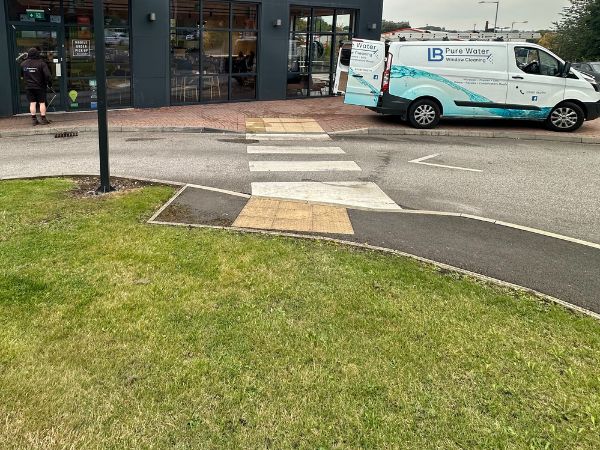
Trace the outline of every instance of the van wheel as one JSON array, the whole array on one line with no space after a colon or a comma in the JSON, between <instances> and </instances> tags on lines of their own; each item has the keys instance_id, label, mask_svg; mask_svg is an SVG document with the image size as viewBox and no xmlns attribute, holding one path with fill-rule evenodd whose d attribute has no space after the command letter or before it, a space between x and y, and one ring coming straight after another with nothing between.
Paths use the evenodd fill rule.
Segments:
<instances>
[{"instance_id":1,"label":"van wheel","mask_svg":"<svg viewBox=\"0 0 600 450\"><path fill-rule=\"evenodd\" d=\"M562 132L573 132L580 128L584 122L585 118L585 114L581 107L574 103L567 102L559 105L554 108L547 120L548 128L553 131Z\"/></svg>"},{"instance_id":2,"label":"van wheel","mask_svg":"<svg viewBox=\"0 0 600 450\"><path fill-rule=\"evenodd\" d=\"M441 113L440 108L436 102L428 99L424 99L415 102L410 106L408 116L409 123L415 128L420 129L431 129L437 127L441 118Z\"/></svg>"}]
</instances>

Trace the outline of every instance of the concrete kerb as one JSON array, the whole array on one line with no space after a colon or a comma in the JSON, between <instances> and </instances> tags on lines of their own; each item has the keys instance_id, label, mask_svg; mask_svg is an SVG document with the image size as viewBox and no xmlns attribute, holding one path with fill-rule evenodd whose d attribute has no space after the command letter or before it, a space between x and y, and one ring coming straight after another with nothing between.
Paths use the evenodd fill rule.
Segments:
<instances>
[{"instance_id":1,"label":"concrete kerb","mask_svg":"<svg viewBox=\"0 0 600 450\"><path fill-rule=\"evenodd\" d=\"M361 136L367 135L374 136L417 136L440 137L468 137L498 139L527 140L531 140L572 143L585 144L600 144L600 137L590 136L568 135L557 133L554 135L548 135L536 133L511 132L507 131L471 130L449 130L445 129L433 130L422 130L403 128L360 128L353 130L333 131L328 134L333 137L336 136L344 137Z\"/></svg>"},{"instance_id":2,"label":"concrete kerb","mask_svg":"<svg viewBox=\"0 0 600 450\"><path fill-rule=\"evenodd\" d=\"M146 133L150 132L161 133L179 133L216 134L239 135L245 135L245 132L241 132L230 130L205 127L144 127L122 126L109 126L109 132L120 133ZM0 138L25 137L33 135L37 136L44 135L54 135L60 133L69 133L73 132L82 133L93 133L97 132L97 127L91 126L79 126L75 127L45 128L30 128L18 130L4 131L0 131Z\"/></svg>"},{"instance_id":3,"label":"concrete kerb","mask_svg":"<svg viewBox=\"0 0 600 450\"><path fill-rule=\"evenodd\" d=\"M370 135L375 136L415 136L438 137L463 137L508 139L517 140L531 140L585 144L600 144L600 136L581 136L574 134L569 135L557 133L553 135L519 132L480 130L459 130L445 129L423 130L398 127L400 128L360 128L349 130L332 131L325 133L332 137L346 137ZM206 127L179 127L175 126L163 127L115 126L109 126L109 132L137 133L142 132L169 133L227 134L236 135L257 134L232 130ZM83 133L90 132L97 132L97 126L76 126L75 127L35 128L29 128L18 130L0 131L0 138L21 137L33 135L54 135L58 133L73 132ZM302 133L309 135L316 133Z\"/></svg>"}]
</instances>

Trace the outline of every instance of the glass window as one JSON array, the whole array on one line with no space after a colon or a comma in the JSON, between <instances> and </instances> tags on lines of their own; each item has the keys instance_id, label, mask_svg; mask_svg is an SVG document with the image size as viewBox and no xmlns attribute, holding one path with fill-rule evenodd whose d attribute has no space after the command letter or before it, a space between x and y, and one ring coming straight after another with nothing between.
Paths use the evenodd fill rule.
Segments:
<instances>
[{"instance_id":1,"label":"glass window","mask_svg":"<svg viewBox=\"0 0 600 450\"><path fill-rule=\"evenodd\" d=\"M342 9L337 10L326 8L306 8L291 6L290 11L290 25L288 59L288 76L287 93L288 97L330 95L333 76L337 63L337 58L342 42L352 39L355 14L352 10Z\"/></svg>"},{"instance_id":2,"label":"glass window","mask_svg":"<svg viewBox=\"0 0 600 450\"><path fill-rule=\"evenodd\" d=\"M252 99L256 97L256 86L258 27L258 5L254 3L219 1L186 1L187 14L179 6L184 0L171 0L171 98L173 103L212 102ZM179 27L179 23L193 24L191 9L201 13L202 26Z\"/></svg>"},{"instance_id":3,"label":"glass window","mask_svg":"<svg viewBox=\"0 0 600 450\"><path fill-rule=\"evenodd\" d=\"M258 9L257 5L253 4L234 3L232 6L232 16L233 22L232 27L233 29L252 30L258 30Z\"/></svg>"},{"instance_id":4,"label":"glass window","mask_svg":"<svg viewBox=\"0 0 600 450\"><path fill-rule=\"evenodd\" d=\"M537 49L524 47L516 47L515 52L517 65L519 69L527 73L537 73L539 70L539 52Z\"/></svg>"},{"instance_id":5,"label":"glass window","mask_svg":"<svg viewBox=\"0 0 600 450\"><path fill-rule=\"evenodd\" d=\"M320 35L314 34L311 46L311 68L312 72L317 72L322 73L331 71L331 62L333 39L333 35Z\"/></svg>"},{"instance_id":6,"label":"glass window","mask_svg":"<svg viewBox=\"0 0 600 450\"><path fill-rule=\"evenodd\" d=\"M561 73L561 68L562 64L555 58L549 54L543 51L540 51L540 74L547 76L559 76Z\"/></svg>"},{"instance_id":7,"label":"glass window","mask_svg":"<svg viewBox=\"0 0 600 450\"><path fill-rule=\"evenodd\" d=\"M251 100L256 98L256 75L246 76L239 76L233 75L231 85L231 98L234 100Z\"/></svg>"},{"instance_id":8,"label":"glass window","mask_svg":"<svg viewBox=\"0 0 600 450\"><path fill-rule=\"evenodd\" d=\"M187 0L171 0L171 12L170 16L171 20L171 27L200 27L200 15L198 5L198 3Z\"/></svg>"},{"instance_id":9,"label":"glass window","mask_svg":"<svg viewBox=\"0 0 600 450\"><path fill-rule=\"evenodd\" d=\"M95 77L95 41L93 37L93 29L88 26L65 26L65 55L67 78Z\"/></svg>"},{"instance_id":10,"label":"glass window","mask_svg":"<svg viewBox=\"0 0 600 450\"><path fill-rule=\"evenodd\" d=\"M291 7L290 12L290 32L307 32L309 29L309 25L311 16L311 12L310 8Z\"/></svg>"},{"instance_id":11,"label":"glass window","mask_svg":"<svg viewBox=\"0 0 600 450\"><path fill-rule=\"evenodd\" d=\"M353 28L354 18L353 12L348 10L337 10L336 19L336 32L347 33L351 32Z\"/></svg>"},{"instance_id":12,"label":"glass window","mask_svg":"<svg viewBox=\"0 0 600 450\"><path fill-rule=\"evenodd\" d=\"M108 107L116 108L117 107L123 107L131 105L131 80L128 76L123 78L109 78L107 81L107 101Z\"/></svg>"},{"instance_id":13,"label":"glass window","mask_svg":"<svg viewBox=\"0 0 600 450\"><path fill-rule=\"evenodd\" d=\"M58 1L53 2L46 0L8 0L8 19L12 21L16 21L32 23L56 22L56 20L60 20L60 2Z\"/></svg>"},{"instance_id":14,"label":"glass window","mask_svg":"<svg viewBox=\"0 0 600 450\"><path fill-rule=\"evenodd\" d=\"M592 63L591 65L594 71L600 73L600 63Z\"/></svg>"},{"instance_id":15,"label":"glass window","mask_svg":"<svg viewBox=\"0 0 600 450\"><path fill-rule=\"evenodd\" d=\"M515 50L517 65L524 73L549 76L556 76L560 75L561 69L561 64L558 60L547 53L534 48L524 47L516 47Z\"/></svg>"},{"instance_id":16,"label":"glass window","mask_svg":"<svg viewBox=\"0 0 600 450\"><path fill-rule=\"evenodd\" d=\"M199 30L192 28L183 28L179 29L171 30L171 99L173 103L197 102L199 99L199 71L200 67Z\"/></svg>"},{"instance_id":17,"label":"glass window","mask_svg":"<svg viewBox=\"0 0 600 450\"><path fill-rule=\"evenodd\" d=\"M323 73L319 74L313 73L310 78L311 82L310 89L310 96L326 96L330 95L331 75L330 73Z\"/></svg>"},{"instance_id":18,"label":"glass window","mask_svg":"<svg viewBox=\"0 0 600 450\"><path fill-rule=\"evenodd\" d=\"M230 4L229 2L208 1L203 3L203 25L205 29L224 29L229 28Z\"/></svg>"},{"instance_id":19,"label":"glass window","mask_svg":"<svg viewBox=\"0 0 600 450\"><path fill-rule=\"evenodd\" d=\"M334 9L321 9L319 8L314 10L312 31L320 33L327 32L333 32L334 13Z\"/></svg>"},{"instance_id":20,"label":"glass window","mask_svg":"<svg viewBox=\"0 0 600 450\"><path fill-rule=\"evenodd\" d=\"M210 75L202 77L202 88L201 99L205 102L213 102L226 101L228 100L229 80L229 75Z\"/></svg>"},{"instance_id":21,"label":"glass window","mask_svg":"<svg viewBox=\"0 0 600 450\"><path fill-rule=\"evenodd\" d=\"M308 92L308 74L293 73L289 73L287 81L287 97L306 97Z\"/></svg>"},{"instance_id":22,"label":"glass window","mask_svg":"<svg viewBox=\"0 0 600 450\"><path fill-rule=\"evenodd\" d=\"M95 79L82 79L70 78L67 83L68 109L73 110L97 109L97 87Z\"/></svg>"},{"instance_id":23,"label":"glass window","mask_svg":"<svg viewBox=\"0 0 600 450\"><path fill-rule=\"evenodd\" d=\"M130 63L130 54L129 50L130 42L128 29L113 28L111 29L105 29L105 55L107 72L107 76L119 76L119 77L131 75Z\"/></svg>"},{"instance_id":24,"label":"glass window","mask_svg":"<svg viewBox=\"0 0 600 450\"><path fill-rule=\"evenodd\" d=\"M104 0L105 16L105 25L109 27L120 27L125 26L126 28L129 24L129 0ZM94 3L91 0L90 3Z\"/></svg>"},{"instance_id":25,"label":"glass window","mask_svg":"<svg viewBox=\"0 0 600 450\"><path fill-rule=\"evenodd\" d=\"M229 65L230 53L229 38L230 34L226 31L206 31L203 35L203 73L220 74L229 73Z\"/></svg>"},{"instance_id":26,"label":"glass window","mask_svg":"<svg viewBox=\"0 0 600 450\"><path fill-rule=\"evenodd\" d=\"M239 33L233 32L232 35L233 54L232 69L233 73L249 73L256 72L257 33L253 32L241 32Z\"/></svg>"}]
</instances>

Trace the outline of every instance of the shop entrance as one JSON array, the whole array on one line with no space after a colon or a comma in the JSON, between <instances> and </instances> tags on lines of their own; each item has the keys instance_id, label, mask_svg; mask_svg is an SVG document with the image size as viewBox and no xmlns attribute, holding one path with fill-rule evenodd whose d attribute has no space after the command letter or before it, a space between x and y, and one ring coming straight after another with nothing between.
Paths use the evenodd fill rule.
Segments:
<instances>
[{"instance_id":1,"label":"shop entrance","mask_svg":"<svg viewBox=\"0 0 600 450\"><path fill-rule=\"evenodd\" d=\"M16 96L17 113L25 113L29 111L29 103L27 99L24 82L21 76L21 62L26 58L28 50L33 47L37 47L40 51L41 57L47 64L52 74L52 88L48 89L47 102L48 111L65 111L65 105L64 94L66 90L64 72L64 49L62 31L62 27L38 25L11 25L13 41L14 81L15 86L13 90Z\"/></svg>"}]
</instances>

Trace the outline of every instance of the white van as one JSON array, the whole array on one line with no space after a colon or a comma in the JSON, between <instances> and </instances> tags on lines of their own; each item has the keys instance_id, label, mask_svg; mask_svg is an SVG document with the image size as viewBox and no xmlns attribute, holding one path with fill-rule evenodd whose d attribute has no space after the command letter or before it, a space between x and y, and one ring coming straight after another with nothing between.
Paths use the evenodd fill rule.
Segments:
<instances>
[{"instance_id":1,"label":"white van","mask_svg":"<svg viewBox=\"0 0 600 450\"><path fill-rule=\"evenodd\" d=\"M575 131L587 120L594 120L600 116L600 89L593 79L572 69L571 65L542 47L534 44L509 42L384 42L353 39L349 56L349 45L341 50L335 89L345 92L345 103L363 106L382 114L399 115L414 127L423 129L436 127L442 117L469 118L502 118L546 121L550 129L557 131Z\"/></svg>"}]
</instances>

